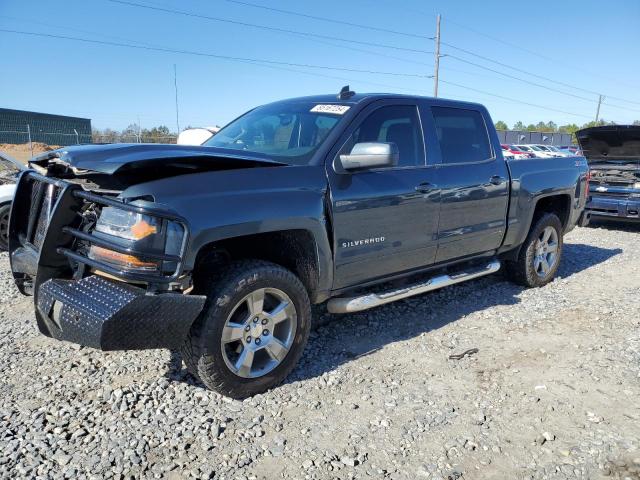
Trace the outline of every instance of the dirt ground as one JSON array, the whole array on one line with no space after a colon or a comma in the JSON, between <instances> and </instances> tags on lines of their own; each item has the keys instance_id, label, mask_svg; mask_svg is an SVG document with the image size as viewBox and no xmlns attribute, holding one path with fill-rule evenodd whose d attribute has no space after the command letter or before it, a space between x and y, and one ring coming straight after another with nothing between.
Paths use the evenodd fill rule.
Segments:
<instances>
[{"instance_id":1,"label":"dirt ground","mask_svg":"<svg viewBox=\"0 0 640 480\"><path fill-rule=\"evenodd\" d=\"M27 143L23 144L0 144L0 152L5 152L14 158L26 164L31 157L42 153L60 148L60 146L54 145L49 145L38 142L33 142L31 146Z\"/></svg>"}]
</instances>

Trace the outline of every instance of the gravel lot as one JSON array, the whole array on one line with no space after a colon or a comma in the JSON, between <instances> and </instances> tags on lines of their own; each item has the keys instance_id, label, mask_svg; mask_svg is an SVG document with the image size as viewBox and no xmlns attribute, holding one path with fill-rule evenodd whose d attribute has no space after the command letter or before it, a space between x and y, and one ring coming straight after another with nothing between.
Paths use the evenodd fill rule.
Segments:
<instances>
[{"instance_id":1,"label":"gravel lot","mask_svg":"<svg viewBox=\"0 0 640 480\"><path fill-rule=\"evenodd\" d=\"M576 230L568 235L559 279L540 290L522 290L496 275L356 315L341 316L312 333L305 357L284 386L240 403L205 390L186 373L177 354L163 351L105 353L51 340L37 333L30 299L19 296L12 283L6 253L0 257L0 476L7 478L210 478L242 479L309 478L473 479L640 478L640 226L607 225ZM447 357L475 347L479 352L454 361Z\"/></svg>"}]
</instances>

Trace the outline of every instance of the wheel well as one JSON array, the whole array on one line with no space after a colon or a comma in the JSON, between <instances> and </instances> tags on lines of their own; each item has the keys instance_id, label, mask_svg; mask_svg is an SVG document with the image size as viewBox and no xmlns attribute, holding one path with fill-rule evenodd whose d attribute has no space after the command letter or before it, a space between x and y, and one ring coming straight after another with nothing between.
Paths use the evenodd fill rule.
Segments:
<instances>
[{"instance_id":1,"label":"wheel well","mask_svg":"<svg viewBox=\"0 0 640 480\"><path fill-rule=\"evenodd\" d=\"M542 198L537 203L534 212L532 223L532 225L545 213L553 213L558 215L564 230L569 222L570 204L571 200L569 195L562 194L564 195L556 195Z\"/></svg>"},{"instance_id":2,"label":"wheel well","mask_svg":"<svg viewBox=\"0 0 640 480\"><path fill-rule=\"evenodd\" d=\"M283 231L263 233L231 238L207 244L198 252L194 266L193 278L195 287L203 283L210 274L211 270L231 261L241 259L258 259L272 262L290 270L300 279L310 295L317 290L319 274L316 244L312 234L305 230L288 230Z\"/></svg>"}]
</instances>

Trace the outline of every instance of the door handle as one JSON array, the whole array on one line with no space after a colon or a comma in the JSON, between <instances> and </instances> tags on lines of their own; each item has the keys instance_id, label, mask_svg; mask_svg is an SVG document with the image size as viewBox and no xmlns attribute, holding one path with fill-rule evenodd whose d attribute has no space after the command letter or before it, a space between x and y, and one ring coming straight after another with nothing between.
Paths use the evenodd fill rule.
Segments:
<instances>
[{"instance_id":1,"label":"door handle","mask_svg":"<svg viewBox=\"0 0 640 480\"><path fill-rule=\"evenodd\" d=\"M494 175L489 180L492 185L500 185L506 181L506 179L505 178L498 175Z\"/></svg>"},{"instance_id":2,"label":"door handle","mask_svg":"<svg viewBox=\"0 0 640 480\"><path fill-rule=\"evenodd\" d=\"M415 187L415 190L420 193L429 193L437 189L437 186L428 182L424 182L422 183L421 183Z\"/></svg>"}]
</instances>

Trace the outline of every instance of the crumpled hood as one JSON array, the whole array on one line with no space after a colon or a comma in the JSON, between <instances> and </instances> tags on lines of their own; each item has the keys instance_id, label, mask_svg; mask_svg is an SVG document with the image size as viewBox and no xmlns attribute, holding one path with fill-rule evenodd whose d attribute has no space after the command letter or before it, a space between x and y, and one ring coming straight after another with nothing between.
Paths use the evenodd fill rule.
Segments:
<instances>
[{"instance_id":1,"label":"crumpled hood","mask_svg":"<svg viewBox=\"0 0 640 480\"><path fill-rule=\"evenodd\" d=\"M70 167L75 171L90 171L111 175L124 173L133 170L146 169L181 168L203 170L222 170L240 168L249 168L257 166L276 166L284 164L271 160L266 156L257 153L211 147L165 144L99 144L71 146L48 152L33 158L30 163L44 167L56 162Z\"/></svg>"},{"instance_id":2,"label":"crumpled hood","mask_svg":"<svg viewBox=\"0 0 640 480\"><path fill-rule=\"evenodd\" d=\"M632 125L615 125L611 126L592 127L580 130L576 132L576 136L584 155L590 164L599 163L614 163L618 165L623 165L627 164L636 165L640 168L640 126Z\"/></svg>"}]
</instances>

